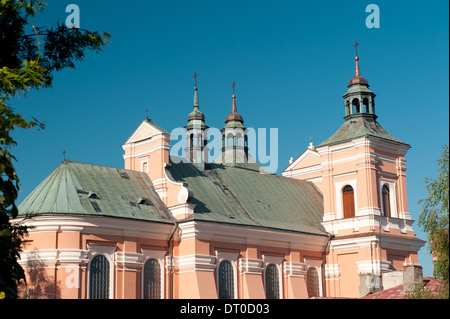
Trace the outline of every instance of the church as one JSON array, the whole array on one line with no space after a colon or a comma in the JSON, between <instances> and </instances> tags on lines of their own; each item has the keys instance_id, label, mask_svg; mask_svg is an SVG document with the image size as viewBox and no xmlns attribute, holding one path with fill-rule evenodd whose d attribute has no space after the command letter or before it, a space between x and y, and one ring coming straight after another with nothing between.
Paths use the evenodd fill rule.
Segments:
<instances>
[{"instance_id":1,"label":"church","mask_svg":"<svg viewBox=\"0 0 450 319\"><path fill-rule=\"evenodd\" d=\"M343 105L344 120L337 131L317 146L312 143L304 150L294 150L299 156L291 161L279 176L266 171L250 154L247 132L243 117L237 112L236 97L233 91L231 111L222 130L222 153L212 161L208 160L206 116L200 110L197 85L195 83L193 109L187 110L185 158L171 156L170 133L146 117L122 146L124 151L124 169L65 160L27 196L19 206L19 217L16 221L30 226L27 245L21 253L20 263L25 270L27 282L20 292L24 298L116 299L249 299L357 298L397 285L421 280L421 269L417 253L425 242L415 236L407 203L405 156L410 146L387 132L378 122L375 107L375 95L369 88L369 83L360 73L359 58L356 54L354 75L348 82Z\"/></svg>"}]
</instances>

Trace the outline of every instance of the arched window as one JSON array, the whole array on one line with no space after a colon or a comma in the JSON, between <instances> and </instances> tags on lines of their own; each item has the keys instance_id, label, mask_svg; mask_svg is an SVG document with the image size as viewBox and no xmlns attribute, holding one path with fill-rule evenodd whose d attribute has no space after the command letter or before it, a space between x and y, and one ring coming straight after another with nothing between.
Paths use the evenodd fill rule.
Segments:
<instances>
[{"instance_id":1,"label":"arched window","mask_svg":"<svg viewBox=\"0 0 450 319\"><path fill-rule=\"evenodd\" d=\"M348 185L343 188L343 192L342 196L343 200L343 212L344 218L354 217L355 215L354 193L354 192L353 188L349 185Z\"/></svg>"},{"instance_id":2,"label":"arched window","mask_svg":"<svg viewBox=\"0 0 450 319\"><path fill-rule=\"evenodd\" d=\"M306 274L307 284L307 288L308 296L309 298L316 297L320 296L319 285L319 278L317 270L315 267L309 267Z\"/></svg>"},{"instance_id":3,"label":"arched window","mask_svg":"<svg viewBox=\"0 0 450 319\"><path fill-rule=\"evenodd\" d=\"M266 298L269 299L278 299L280 298L279 291L280 293L279 286L279 279L278 270L276 266L277 265L271 264L267 266L265 273L265 286Z\"/></svg>"},{"instance_id":4,"label":"arched window","mask_svg":"<svg viewBox=\"0 0 450 319\"><path fill-rule=\"evenodd\" d=\"M143 282L144 280L143 287L144 299L161 299L161 271L159 263L156 259L149 259L144 265Z\"/></svg>"},{"instance_id":5,"label":"arched window","mask_svg":"<svg viewBox=\"0 0 450 319\"><path fill-rule=\"evenodd\" d=\"M364 98L363 101L363 108L364 110L361 111L365 113L370 113L369 106L369 100L366 98Z\"/></svg>"},{"instance_id":6,"label":"arched window","mask_svg":"<svg viewBox=\"0 0 450 319\"><path fill-rule=\"evenodd\" d=\"M110 281L110 265L108 259L103 255L97 255L91 260L90 265L90 274L89 280L90 290L89 299L109 299Z\"/></svg>"},{"instance_id":7,"label":"arched window","mask_svg":"<svg viewBox=\"0 0 450 319\"><path fill-rule=\"evenodd\" d=\"M353 110L353 114L360 113L360 103L359 99L356 98L352 100L352 107L354 107Z\"/></svg>"},{"instance_id":8,"label":"arched window","mask_svg":"<svg viewBox=\"0 0 450 319\"><path fill-rule=\"evenodd\" d=\"M382 198L383 212L384 216L391 217L390 197L390 194L388 186L384 185L382 188Z\"/></svg>"},{"instance_id":9,"label":"arched window","mask_svg":"<svg viewBox=\"0 0 450 319\"><path fill-rule=\"evenodd\" d=\"M228 261L225 260L220 263L218 272L219 294L219 299L233 299L234 297L234 286L233 269L232 264Z\"/></svg>"}]
</instances>

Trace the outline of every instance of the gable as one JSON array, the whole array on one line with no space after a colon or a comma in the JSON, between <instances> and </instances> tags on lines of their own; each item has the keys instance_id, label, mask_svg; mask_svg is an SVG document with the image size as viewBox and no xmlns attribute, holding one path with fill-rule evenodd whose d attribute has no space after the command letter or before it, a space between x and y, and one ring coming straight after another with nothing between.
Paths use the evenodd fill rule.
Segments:
<instances>
[{"instance_id":1,"label":"gable","mask_svg":"<svg viewBox=\"0 0 450 319\"><path fill-rule=\"evenodd\" d=\"M169 134L168 132L152 122L146 118L139 126L124 144L126 144L138 142L149 138L155 135L162 134Z\"/></svg>"},{"instance_id":2,"label":"gable","mask_svg":"<svg viewBox=\"0 0 450 319\"><path fill-rule=\"evenodd\" d=\"M298 169L311 166L320 165L321 161L321 157L317 151L313 149L309 148L304 152L283 171L284 172Z\"/></svg>"}]
</instances>

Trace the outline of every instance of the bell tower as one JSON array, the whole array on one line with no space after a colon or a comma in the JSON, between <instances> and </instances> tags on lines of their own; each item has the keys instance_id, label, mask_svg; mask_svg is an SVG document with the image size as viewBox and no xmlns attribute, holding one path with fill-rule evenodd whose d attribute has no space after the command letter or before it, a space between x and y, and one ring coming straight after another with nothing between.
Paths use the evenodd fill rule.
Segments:
<instances>
[{"instance_id":1,"label":"bell tower","mask_svg":"<svg viewBox=\"0 0 450 319\"><path fill-rule=\"evenodd\" d=\"M248 140L246 127L243 125L244 121L241 115L237 111L235 89L236 85L234 81L232 85L233 90L232 101L232 109L230 114L226 117L225 126L221 129L222 137L222 164L234 165L238 163L248 163Z\"/></svg>"},{"instance_id":2,"label":"bell tower","mask_svg":"<svg viewBox=\"0 0 450 319\"><path fill-rule=\"evenodd\" d=\"M374 99L376 95L369 89L369 84L367 80L360 75L359 58L357 52L357 47L360 43L355 42L356 53L355 60L355 72L353 77L349 81L347 86L348 88L347 92L343 96L345 103L345 116L349 116L355 114L366 114L371 115L375 119L377 118L375 114L375 108Z\"/></svg>"},{"instance_id":3,"label":"bell tower","mask_svg":"<svg viewBox=\"0 0 450 319\"><path fill-rule=\"evenodd\" d=\"M386 288L387 283L383 281L384 275L403 271L405 266L418 264L417 252L425 242L416 237L412 228L413 221L408 211L406 180L406 163L405 156L411 146L388 133L377 121L374 101L375 95L369 88L369 82L361 75L358 56L356 53L354 76L349 80L344 98L345 112L344 122L336 132L317 146L308 148L282 172L283 176L295 178L313 182L322 191L324 208L323 225L332 237L326 257L325 276L327 296L344 297L358 297L362 294ZM357 41L353 47L358 47Z\"/></svg>"},{"instance_id":4,"label":"bell tower","mask_svg":"<svg viewBox=\"0 0 450 319\"><path fill-rule=\"evenodd\" d=\"M185 150L187 159L192 163L201 169L205 169L205 166L208 161L208 150L206 146L207 142L207 129L209 128L205 123L205 116L199 109L199 104L197 82L197 72L195 71L193 76L195 79L194 93L193 110L188 116L188 124L184 127L186 131L186 146Z\"/></svg>"}]
</instances>

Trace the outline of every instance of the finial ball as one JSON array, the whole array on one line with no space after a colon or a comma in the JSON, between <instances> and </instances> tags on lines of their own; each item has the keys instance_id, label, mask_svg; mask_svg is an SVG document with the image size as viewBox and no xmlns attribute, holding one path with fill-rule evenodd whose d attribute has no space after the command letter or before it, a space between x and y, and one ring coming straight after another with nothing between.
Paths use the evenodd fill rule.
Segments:
<instances>
[{"instance_id":1,"label":"finial ball","mask_svg":"<svg viewBox=\"0 0 450 319\"><path fill-rule=\"evenodd\" d=\"M358 61L359 59L359 57L357 56L355 56L355 61Z\"/></svg>"}]
</instances>

